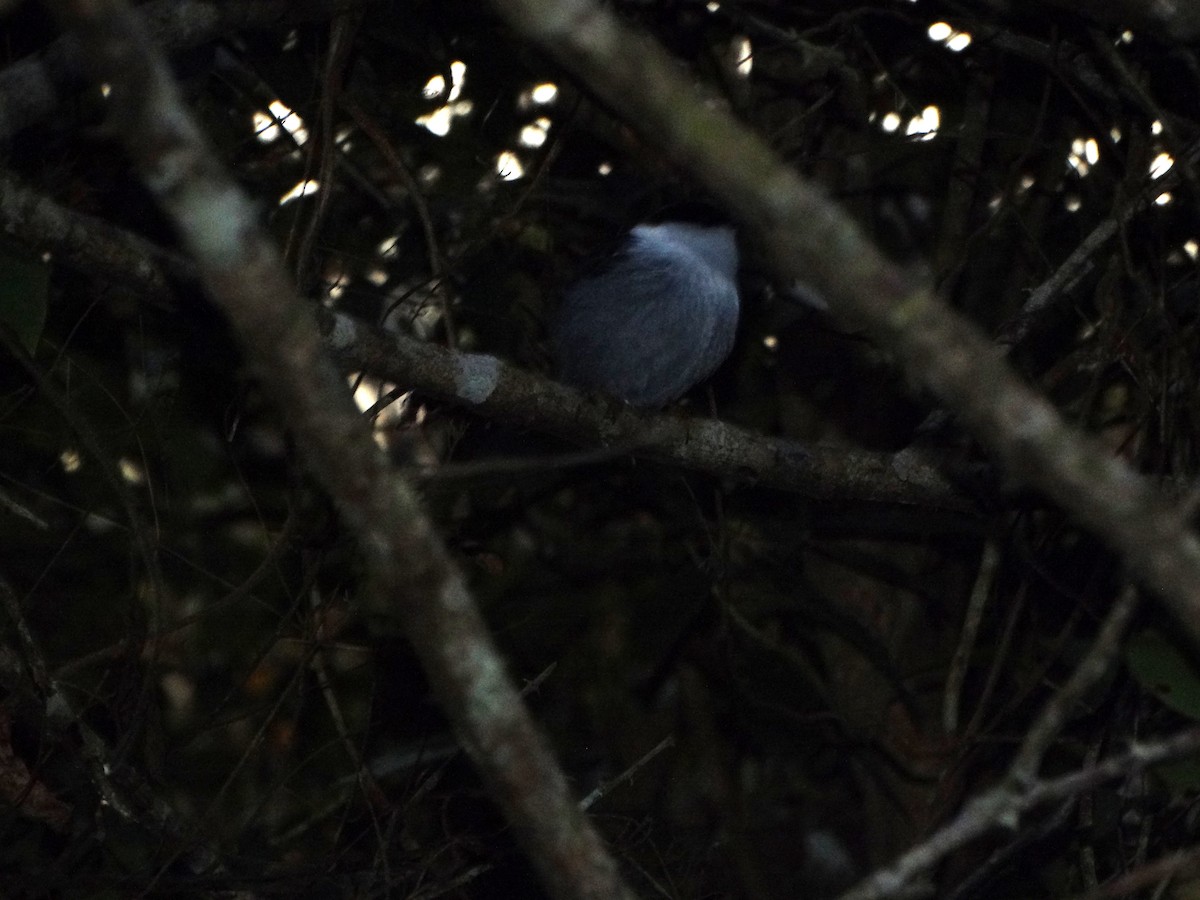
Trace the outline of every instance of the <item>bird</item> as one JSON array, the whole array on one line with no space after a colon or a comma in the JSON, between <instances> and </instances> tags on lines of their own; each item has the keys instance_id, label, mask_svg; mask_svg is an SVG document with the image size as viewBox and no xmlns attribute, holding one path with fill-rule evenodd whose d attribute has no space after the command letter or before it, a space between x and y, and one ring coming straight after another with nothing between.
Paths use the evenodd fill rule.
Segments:
<instances>
[{"instance_id":1,"label":"bird","mask_svg":"<svg viewBox=\"0 0 1200 900\"><path fill-rule=\"evenodd\" d=\"M741 309L737 282L738 254L735 232L731 226L703 226L679 221L634 226L619 250L605 267L567 287L549 332L557 375L563 381L582 389L606 393L636 408L649 410L665 408L718 369L733 347Z\"/></svg>"}]
</instances>

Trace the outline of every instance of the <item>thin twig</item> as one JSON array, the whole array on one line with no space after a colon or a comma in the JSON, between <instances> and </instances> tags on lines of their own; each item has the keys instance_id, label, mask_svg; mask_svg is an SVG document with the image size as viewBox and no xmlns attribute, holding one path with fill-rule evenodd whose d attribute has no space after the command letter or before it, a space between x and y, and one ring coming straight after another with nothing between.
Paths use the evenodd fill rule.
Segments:
<instances>
[{"instance_id":1,"label":"thin twig","mask_svg":"<svg viewBox=\"0 0 1200 900\"><path fill-rule=\"evenodd\" d=\"M1026 734L1019 751L1009 770L1009 777L1020 783L1034 780L1044 755L1053 740L1091 688L1108 674L1120 650L1121 641L1138 605L1137 590L1127 586L1114 603L1087 653L1079 663L1066 683L1054 693Z\"/></svg>"},{"instance_id":2,"label":"thin twig","mask_svg":"<svg viewBox=\"0 0 1200 900\"><path fill-rule=\"evenodd\" d=\"M943 728L946 734L954 734L957 730L962 689L969 668L969 664L983 620L983 613L994 582L999 561L999 553L995 541L988 539L984 544L976 578L967 606L959 641L950 665L943 700Z\"/></svg>"},{"instance_id":3,"label":"thin twig","mask_svg":"<svg viewBox=\"0 0 1200 900\"><path fill-rule=\"evenodd\" d=\"M599 785L580 802L580 808L586 811L613 789L630 780L643 768L658 755L675 744L675 739L672 734L661 741L624 771L614 778Z\"/></svg>"}]
</instances>

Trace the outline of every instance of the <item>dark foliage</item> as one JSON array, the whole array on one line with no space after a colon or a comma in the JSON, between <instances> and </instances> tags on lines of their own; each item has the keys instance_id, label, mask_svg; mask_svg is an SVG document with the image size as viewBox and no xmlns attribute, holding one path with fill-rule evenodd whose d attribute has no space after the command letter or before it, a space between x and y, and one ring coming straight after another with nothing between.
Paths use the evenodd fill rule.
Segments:
<instances>
[{"instance_id":1,"label":"dark foliage","mask_svg":"<svg viewBox=\"0 0 1200 900\"><path fill-rule=\"evenodd\" d=\"M0 375L0 577L6 585L0 726L0 888L7 897L198 896L241 890L264 896L531 897L541 890L448 730L405 643L377 637L355 608L359 558L235 353L227 328L186 277L152 292L115 262L102 272L12 228L0 248L0 318L8 326ZM601 798L590 812L643 896L760 898L833 895L921 838L1002 773L1040 706L1082 656L1123 582L1118 562L1041 501L997 488L969 520L933 509L820 503L634 459L559 465L564 448L402 392L377 415L378 439L420 486L445 539L463 566L518 680L545 676L526 698L582 796L618 777L667 735L676 743ZM1145 472L1186 485L1200 466L1194 148L1200 66L1192 50L1062 13L998 16L983 3L682 2L618 2L619 13L654 35L802 172L822 184L898 260L930 271L947 300L1011 346L1012 358L1064 411ZM334 20L262 21L172 54L191 109L277 239L305 296L374 324L546 370L545 323L564 284L604 258L633 223L674 217L708 222L722 215L682 172L477 2L379 2ZM787 298L751 245L744 246L742 331L730 360L681 410L800 441L893 452L916 443L949 460L980 459L973 445L897 378L887 359L853 331ZM1196 773L1184 764L1148 779L1098 789L1065 808L1038 810L1021 828L955 854L936 874L936 896L1068 896L1194 843ZM58 110L4 138L4 172L59 204L172 250L175 236L106 133L101 92L67 78ZM1164 734L1200 712L1153 697L1194 687L1186 652L1173 681L1153 683L1120 667L1077 709L1044 761L1046 775L1074 770L1136 738ZM0 19L5 65L45 51L58 32L29 2ZM990 598L963 675L955 729L943 729L945 690L973 584ZM1105 219L1120 226L1035 319L1021 317L1026 301ZM368 372L347 374L366 407L394 388ZM79 720L55 721L36 699L52 681ZM136 808L115 809L88 741L103 744L108 779ZM930 33L940 20L971 41L955 50ZM1149 173L1162 153L1176 162L1160 191ZM282 200L309 178L321 191ZM995 567L979 566L985 542L997 550ZM1147 614L1139 635L1169 631Z\"/></svg>"}]
</instances>

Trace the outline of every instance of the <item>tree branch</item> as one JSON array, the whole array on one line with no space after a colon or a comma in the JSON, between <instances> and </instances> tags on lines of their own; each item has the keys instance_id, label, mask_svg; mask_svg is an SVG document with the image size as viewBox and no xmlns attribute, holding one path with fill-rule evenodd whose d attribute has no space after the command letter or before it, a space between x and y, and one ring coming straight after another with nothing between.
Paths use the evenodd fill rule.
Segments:
<instances>
[{"instance_id":1,"label":"tree branch","mask_svg":"<svg viewBox=\"0 0 1200 900\"><path fill-rule=\"evenodd\" d=\"M139 7L137 15L141 17L153 40L169 52L199 46L233 30L250 27L260 27L281 21L301 21L328 17L349 0L308 0L298 3L287 0L249 0L221 3L210 0L157 0ZM83 79L79 48L74 38L67 35L38 54L21 60L0 70L0 141L4 141L27 127L52 115L59 105L63 92L77 86Z\"/></svg>"},{"instance_id":2,"label":"tree branch","mask_svg":"<svg viewBox=\"0 0 1200 900\"><path fill-rule=\"evenodd\" d=\"M643 413L614 406L488 356L463 354L371 326L346 314L321 311L320 319L327 343L344 371L363 371L463 407L481 416L557 436L584 446L619 447L631 454L764 487L796 492L813 499L905 504L971 515L975 505L943 473L937 461L912 452L886 454L807 445L759 435L716 420ZM154 304L174 310L171 284L199 285L199 275L191 261L98 218L66 209L18 182L14 177L0 173L0 228L39 249L49 249L57 262L129 287ZM485 398L465 389L460 374L469 371L492 372L496 381Z\"/></svg>"},{"instance_id":3,"label":"tree branch","mask_svg":"<svg viewBox=\"0 0 1200 900\"><path fill-rule=\"evenodd\" d=\"M887 259L839 207L780 160L768 145L713 100L704 95L655 42L588 0L492 0L515 28L544 46L625 119L684 166L762 240L781 283L804 282L814 285L843 320L863 327L876 343L893 353L909 379L929 390L955 413L1010 474L1042 490L1116 550L1174 614L1195 646L1200 646L1200 542L1190 527L1188 510L1165 502L1151 484L1097 441L1066 424L1053 406L1014 372L978 328L937 299L931 287Z\"/></svg>"},{"instance_id":4,"label":"tree branch","mask_svg":"<svg viewBox=\"0 0 1200 900\"><path fill-rule=\"evenodd\" d=\"M841 900L878 900L896 896L921 873L929 870L950 853L983 835L1000 828L1016 829L1022 814L1048 802L1074 796L1108 781L1137 774L1154 765L1200 751L1200 729L1192 729L1163 739L1136 744L1129 751L1112 757L1094 766L1044 781L1032 781L1022 786L1009 777L996 787L970 799L953 819L885 869L875 873L851 890L842 895Z\"/></svg>"},{"instance_id":5,"label":"tree branch","mask_svg":"<svg viewBox=\"0 0 1200 900\"><path fill-rule=\"evenodd\" d=\"M523 707L458 568L424 516L411 489L390 468L355 409L342 378L325 351L309 309L294 294L278 254L256 224L253 208L224 172L183 105L162 56L149 39L140 19L119 0L61 0L48 4L78 36L96 78L110 85L111 120L145 181L177 225L210 294L232 322L251 370L259 377L294 435L304 463L332 497L346 525L358 536L369 576L362 601L367 611L399 625L412 642L439 699L465 747L520 837L551 893L557 897L617 898L630 896L611 857L571 796L562 771Z\"/></svg>"}]
</instances>

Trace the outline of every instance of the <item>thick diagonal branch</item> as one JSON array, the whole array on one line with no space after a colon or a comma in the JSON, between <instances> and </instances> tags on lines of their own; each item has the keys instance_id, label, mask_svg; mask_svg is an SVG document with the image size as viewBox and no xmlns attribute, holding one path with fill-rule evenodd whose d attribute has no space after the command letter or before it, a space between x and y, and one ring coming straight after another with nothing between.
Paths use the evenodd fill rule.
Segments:
<instances>
[{"instance_id":1,"label":"thick diagonal branch","mask_svg":"<svg viewBox=\"0 0 1200 900\"><path fill-rule=\"evenodd\" d=\"M1187 509L1166 503L1152 485L1094 439L1069 426L1044 397L1027 385L977 327L938 300L930 286L886 259L839 206L779 159L767 143L738 121L716 100L703 94L657 44L590 0L493 0L495 6L524 34L542 44L625 119L684 166L750 228L757 231L783 284L801 280L818 288L838 316L862 329L895 356L908 378L940 398L1014 476L1042 490L1120 553L1133 571L1170 608L1195 645L1200 646L1200 544L1189 525Z\"/></svg>"},{"instance_id":2,"label":"thick diagonal branch","mask_svg":"<svg viewBox=\"0 0 1200 900\"><path fill-rule=\"evenodd\" d=\"M253 209L227 176L183 105L161 56L128 6L118 0L65 0L49 3L77 35L96 77L110 85L111 120L145 181L175 222L211 296L233 323L247 362L275 402L307 466L332 497L344 522L358 537L370 578L365 601L370 613L396 621L411 640L444 709L498 802L512 821L551 893L557 897L608 898L629 896L611 858L570 794L563 773L523 706L459 571L408 487L376 447L319 335L311 309L297 298L276 251L257 226Z\"/></svg>"}]
</instances>

